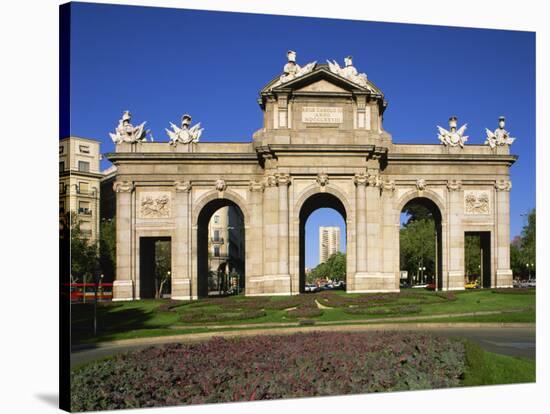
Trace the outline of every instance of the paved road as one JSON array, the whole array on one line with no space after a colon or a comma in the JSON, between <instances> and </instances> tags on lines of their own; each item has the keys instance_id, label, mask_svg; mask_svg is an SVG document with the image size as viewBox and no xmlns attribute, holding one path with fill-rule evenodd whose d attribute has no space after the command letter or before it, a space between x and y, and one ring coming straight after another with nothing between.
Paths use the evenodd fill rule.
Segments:
<instances>
[{"instance_id":1,"label":"paved road","mask_svg":"<svg viewBox=\"0 0 550 414\"><path fill-rule=\"evenodd\" d=\"M428 328L422 327L407 326L406 328L395 326L395 329L429 332L451 337L465 337L477 343L486 351L507 355L535 359L536 353L535 327L432 327ZM71 355L71 363L73 367L85 363L98 359L124 352L146 348L152 344L110 345L96 348L73 351ZM263 333L278 334L277 330L264 330ZM364 331L376 335L372 326ZM361 327L354 326L348 330L361 331ZM179 342L181 340L167 339L164 342ZM154 339L158 343L163 342L162 337ZM383 330L393 329L384 326ZM346 330L346 327L338 327L342 330ZM198 338L193 341L205 340ZM193 342L192 336L188 336Z\"/></svg>"}]
</instances>

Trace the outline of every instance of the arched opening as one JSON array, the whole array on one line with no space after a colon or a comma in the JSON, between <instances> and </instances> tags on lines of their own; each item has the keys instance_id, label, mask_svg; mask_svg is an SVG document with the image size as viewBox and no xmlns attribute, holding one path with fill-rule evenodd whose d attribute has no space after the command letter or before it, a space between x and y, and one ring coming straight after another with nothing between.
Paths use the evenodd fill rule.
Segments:
<instances>
[{"instance_id":1,"label":"arched opening","mask_svg":"<svg viewBox=\"0 0 550 414\"><path fill-rule=\"evenodd\" d=\"M438 207L431 199L424 197L416 197L406 203L401 211L400 224L400 287L426 287L436 290L442 289L442 216Z\"/></svg>"},{"instance_id":2,"label":"arched opening","mask_svg":"<svg viewBox=\"0 0 550 414\"><path fill-rule=\"evenodd\" d=\"M345 253L347 241L346 212L344 205L337 197L329 193L317 193L308 198L301 207L299 215L299 289L300 293L306 292L306 280L310 271L320 270L319 277L332 281L328 286L345 288L347 266ZM334 268L331 275L329 270L323 271L319 267L323 261L331 264ZM308 219L316 216L313 224L308 226ZM310 243L310 239L319 241L319 243ZM307 283L308 292L313 283ZM306 256L308 256L308 265L306 270ZM316 269L311 265L318 263ZM342 258L337 252L344 253ZM324 232L321 226L327 227ZM313 259L316 254L317 260Z\"/></svg>"},{"instance_id":3,"label":"arched opening","mask_svg":"<svg viewBox=\"0 0 550 414\"><path fill-rule=\"evenodd\" d=\"M199 297L220 296L243 293L245 288L245 226L243 212L236 203L227 199L215 199L206 204L202 209L198 217L197 226L197 271L197 291Z\"/></svg>"}]
</instances>

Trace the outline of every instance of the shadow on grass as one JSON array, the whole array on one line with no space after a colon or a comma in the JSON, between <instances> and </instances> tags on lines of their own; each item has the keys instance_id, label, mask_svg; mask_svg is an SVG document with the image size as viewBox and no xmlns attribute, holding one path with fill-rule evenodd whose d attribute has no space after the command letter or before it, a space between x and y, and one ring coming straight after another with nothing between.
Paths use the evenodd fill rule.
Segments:
<instances>
[{"instance_id":1,"label":"shadow on grass","mask_svg":"<svg viewBox=\"0 0 550 414\"><path fill-rule=\"evenodd\" d=\"M165 328L164 326L155 324L151 322L155 315L154 310L146 309L139 307L131 307L125 308L120 305L111 303L100 303L97 307L97 335L94 336L94 307L93 303L82 303L71 305L71 327L72 345L88 344L93 347L93 341L105 341L115 339L115 335L125 332L147 329Z\"/></svg>"}]
</instances>

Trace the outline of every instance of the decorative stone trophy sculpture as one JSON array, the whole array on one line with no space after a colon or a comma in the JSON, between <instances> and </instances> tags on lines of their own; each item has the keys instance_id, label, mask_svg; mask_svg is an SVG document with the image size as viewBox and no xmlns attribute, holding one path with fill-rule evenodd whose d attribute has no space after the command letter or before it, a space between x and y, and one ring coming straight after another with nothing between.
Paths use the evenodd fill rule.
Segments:
<instances>
[{"instance_id":1,"label":"decorative stone trophy sculpture","mask_svg":"<svg viewBox=\"0 0 550 414\"><path fill-rule=\"evenodd\" d=\"M335 60L331 61L327 60L328 65L330 70L334 73L345 78L358 85L365 88L369 88L367 80L367 75L364 73L358 73L357 69L353 65L352 56L348 56L344 58L345 65L342 69Z\"/></svg>"},{"instance_id":2,"label":"decorative stone trophy sculpture","mask_svg":"<svg viewBox=\"0 0 550 414\"><path fill-rule=\"evenodd\" d=\"M145 127L146 121L135 127L130 123L132 114L127 110L125 110L119 122L114 134L109 132L109 134L114 143L118 144L123 142L132 143L142 142L146 141L146 137L150 130L145 130L144 125Z\"/></svg>"},{"instance_id":3,"label":"decorative stone trophy sculpture","mask_svg":"<svg viewBox=\"0 0 550 414\"><path fill-rule=\"evenodd\" d=\"M178 143L188 144L191 143L197 143L202 135L204 128L200 128L200 123L195 124L193 127L189 128L192 119L189 114L183 114L181 121L181 128L170 122L173 132L166 128L166 131L170 139L170 145L175 145Z\"/></svg>"},{"instance_id":4,"label":"decorative stone trophy sculpture","mask_svg":"<svg viewBox=\"0 0 550 414\"><path fill-rule=\"evenodd\" d=\"M499 119L498 128L493 132L486 128L486 133L487 137L485 143L489 145L492 148L499 146L511 145L515 140L515 138L510 137L509 132L504 129L505 125L505 117L500 115Z\"/></svg>"},{"instance_id":5,"label":"decorative stone trophy sculpture","mask_svg":"<svg viewBox=\"0 0 550 414\"><path fill-rule=\"evenodd\" d=\"M439 131L438 138L443 145L448 146L454 147L459 146L463 148L464 147L464 143L468 140L468 136L465 136L464 133L467 127L467 123L457 130L457 116L452 116L449 120L450 132L438 125L437 127Z\"/></svg>"},{"instance_id":6,"label":"decorative stone trophy sculpture","mask_svg":"<svg viewBox=\"0 0 550 414\"><path fill-rule=\"evenodd\" d=\"M296 62L296 52L290 49L287 53L287 60L288 60L283 69L283 74L276 83L272 85L272 88L278 86L282 84L290 81L296 78L304 75L312 71L316 65L316 61L308 63L304 67L300 67Z\"/></svg>"}]
</instances>

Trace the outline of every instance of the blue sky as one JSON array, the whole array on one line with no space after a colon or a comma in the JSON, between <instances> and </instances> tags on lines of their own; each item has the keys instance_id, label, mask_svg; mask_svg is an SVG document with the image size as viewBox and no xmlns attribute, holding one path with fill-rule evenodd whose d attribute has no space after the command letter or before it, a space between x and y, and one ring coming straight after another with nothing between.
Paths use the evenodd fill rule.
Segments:
<instances>
[{"instance_id":1,"label":"blue sky","mask_svg":"<svg viewBox=\"0 0 550 414\"><path fill-rule=\"evenodd\" d=\"M253 132L262 127L262 113L256 101L260 89L282 70L288 49L296 50L298 64L336 58L340 63L346 55L354 56L354 65L381 89L389 103L384 119L384 126L396 143L438 143L436 125L446 126L449 115L458 115L460 125L468 122L469 143L483 143L485 126L494 130L499 115L506 115L508 129L517 139L511 150L520 157L511 170L513 186L511 194L511 236L519 234L525 221L521 215L535 207L535 33L529 32L492 30L249 14L197 11L177 9L73 3L71 37L71 134L102 140L102 153L115 150L107 132L113 131L123 110L131 109L134 124L146 121L156 140L167 140L164 130L171 122L177 123L183 113L188 112L206 128L201 141L250 141ZM318 260L317 225L331 225L339 216L334 210L327 210L312 214L306 228L307 245L306 266L314 266Z\"/></svg>"}]
</instances>

